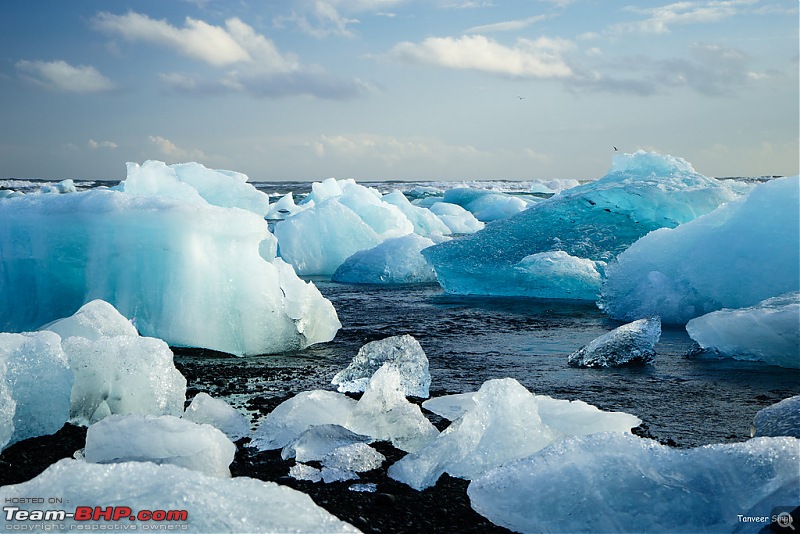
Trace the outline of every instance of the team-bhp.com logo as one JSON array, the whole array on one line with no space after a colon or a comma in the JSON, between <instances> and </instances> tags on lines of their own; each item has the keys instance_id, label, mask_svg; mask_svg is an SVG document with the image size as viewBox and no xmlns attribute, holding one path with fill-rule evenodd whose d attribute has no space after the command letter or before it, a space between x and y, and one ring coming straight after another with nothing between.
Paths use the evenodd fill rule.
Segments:
<instances>
[{"instance_id":1,"label":"team-bhp.com logo","mask_svg":"<svg viewBox=\"0 0 800 534\"><path fill-rule=\"evenodd\" d=\"M68 525L70 530L188 530L188 510L142 510L135 512L128 506L91 507L87 506L78 506L73 513L62 509L36 510L22 509L18 506L4 506L3 509L6 522L5 529L15 531L36 531L67 530L66 520L71 520L76 523Z\"/></svg>"}]
</instances>

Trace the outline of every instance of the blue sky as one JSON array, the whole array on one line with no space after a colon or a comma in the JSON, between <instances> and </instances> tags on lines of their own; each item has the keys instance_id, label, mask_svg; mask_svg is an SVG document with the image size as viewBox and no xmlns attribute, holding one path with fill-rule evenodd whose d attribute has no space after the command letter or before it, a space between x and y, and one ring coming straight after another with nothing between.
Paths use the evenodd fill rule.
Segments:
<instances>
[{"instance_id":1,"label":"blue sky","mask_svg":"<svg viewBox=\"0 0 800 534\"><path fill-rule=\"evenodd\" d=\"M124 179L125 161L194 161L247 173L254 180L318 180L326 178L437 180L567 178L594 179L608 171L613 150L653 150L686 158L704 175L798 174L798 4L796 0L708 0L631 2L607 0L364 0L230 1L215 0L105 1L6 0L0 4L0 177Z\"/></svg>"}]
</instances>

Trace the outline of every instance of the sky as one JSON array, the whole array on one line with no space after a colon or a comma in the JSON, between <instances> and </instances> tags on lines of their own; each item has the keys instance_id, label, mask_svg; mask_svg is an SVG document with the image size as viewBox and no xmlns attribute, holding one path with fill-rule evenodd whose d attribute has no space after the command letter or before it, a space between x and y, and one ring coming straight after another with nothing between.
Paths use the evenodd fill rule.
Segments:
<instances>
[{"instance_id":1,"label":"sky","mask_svg":"<svg viewBox=\"0 0 800 534\"><path fill-rule=\"evenodd\" d=\"M339 179L382 180L594 179L609 171L614 151L647 150L682 157L707 176L797 175L799 171L798 0L716 0L658 1L574 0L185 0L123 1L4 0L0 5L0 178L123 179L127 161L199 162L209 167L244 172L254 181Z\"/></svg>"}]
</instances>

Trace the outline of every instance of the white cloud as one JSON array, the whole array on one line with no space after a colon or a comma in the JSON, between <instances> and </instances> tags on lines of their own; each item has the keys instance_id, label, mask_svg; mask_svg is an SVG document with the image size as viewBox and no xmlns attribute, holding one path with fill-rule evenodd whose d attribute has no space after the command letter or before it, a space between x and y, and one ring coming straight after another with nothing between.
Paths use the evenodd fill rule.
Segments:
<instances>
[{"instance_id":1,"label":"white cloud","mask_svg":"<svg viewBox=\"0 0 800 534\"><path fill-rule=\"evenodd\" d=\"M307 14L294 12L290 15L276 17L272 23L277 27L283 27L288 23L293 23L303 32L320 39L331 36L350 37L355 36L348 26L359 22L358 19L352 19L341 15L335 6L328 2L318 1L309 9Z\"/></svg>"},{"instance_id":2,"label":"white cloud","mask_svg":"<svg viewBox=\"0 0 800 534\"><path fill-rule=\"evenodd\" d=\"M58 91L81 93L91 93L107 91L114 88L114 83L93 67L85 65L73 66L62 60L49 62L21 60L14 64L22 77L35 84L48 89Z\"/></svg>"},{"instance_id":3,"label":"white cloud","mask_svg":"<svg viewBox=\"0 0 800 534\"><path fill-rule=\"evenodd\" d=\"M95 28L104 32L121 37L129 41L142 41L169 47L189 57L201 60L215 66L220 66L252 60L246 49L231 35L230 30L188 17L185 20L183 28L177 28L165 20L154 20L145 15L133 12L122 15L116 15L106 12L101 12L91 19Z\"/></svg>"},{"instance_id":4,"label":"white cloud","mask_svg":"<svg viewBox=\"0 0 800 534\"><path fill-rule=\"evenodd\" d=\"M642 8L634 6L625 8L629 11L647 16L644 20L614 24L608 29L607 33L616 34L630 32L657 34L669 33L671 26L676 25L706 23L716 22L741 13L741 6L750 5L758 2L758 0L707 0L703 1L684 1L653 8Z\"/></svg>"},{"instance_id":5,"label":"white cloud","mask_svg":"<svg viewBox=\"0 0 800 534\"><path fill-rule=\"evenodd\" d=\"M466 69L524 78L567 78L573 75L572 70L563 57L564 52L574 47L570 41L559 39L539 38L535 40L519 39L514 47L508 47L481 35L472 35L458 38L447 37L441 38L433 37L425 39L422 43L403 42L394 46L389 53L390 57L411 63L426 64L455 69Z\"/></svg>"},{"instance_id":6,"label":"white cloud","mask_svg":"<svg viewBox=\"0 0 800 534\"><path fill-rule=\"evenodd\" d=\"M187 150L178 147L170 140L160 136L149 136L149 141L156 146L159 151L161 156L171 161L191 161L206 160L207 156L200 149L191 149Z\"/></svg>"},{"instance_id":7,"label":"white cloud","mask_svg":"<svg viewBox=\"0 0 800 534\"><path fill-rule=\"evenodd\" d=\"M102 148L114 149L119 148L117 144L111 141L97 141L90 139L87 144L91 149L96 150Z\"/></svg>"},{"instance_id":8,"label":"white cloud","mask_svg":"<svg viewBox=\"0 0 800 534\"><path fill-rule=\"evenodd\" d=\"M472 27L461 33L470 34L474 34L504 31L515 31L523 29L542 20L549 18L549 15L538 15L529 18L502 22L478 26Z\"/></svg>"}]
</instances>

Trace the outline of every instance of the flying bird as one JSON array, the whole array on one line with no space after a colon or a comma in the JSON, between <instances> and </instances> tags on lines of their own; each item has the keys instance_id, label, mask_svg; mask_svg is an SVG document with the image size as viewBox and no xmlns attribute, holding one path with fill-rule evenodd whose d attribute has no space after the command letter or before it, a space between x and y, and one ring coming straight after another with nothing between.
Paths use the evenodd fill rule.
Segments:
<instances>
[{"instance_id":1,"label":"flying bird","mask_svg":"<svg viewBox=\"0 0 800 534\"><path fill-rule=\"evenodd\" d=\"M517 96L518 99L521 100L525 99L525 97L523 96Z\"/></svg>"},{"instance_id":2,"label":"flying bird","mask_svg":"<svg viewBox=\"0 0 800 534\"><path fill-rule=\"evenodd\" d=\"M615 150L613 151L618 151L617 147L616 146L612 146L612 148Z\"/></svg>"}]
</instances>

